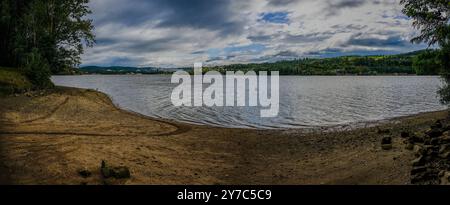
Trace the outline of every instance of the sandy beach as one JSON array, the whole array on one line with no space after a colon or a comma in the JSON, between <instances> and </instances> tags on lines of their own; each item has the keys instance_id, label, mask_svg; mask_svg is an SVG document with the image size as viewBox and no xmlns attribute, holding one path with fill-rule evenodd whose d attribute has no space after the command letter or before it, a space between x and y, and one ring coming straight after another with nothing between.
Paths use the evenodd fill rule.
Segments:
<instances>
[{"instance_id":1,"label":"sandy beach","mask_svg":"<svg viewBox=\"0 0 450 205\"><path fill-rule=\"evenodd\" d=\"M209 184L244 184L248 185L281 184L295 185L312 184L392 184L401 185L410 183L411 162L414 158L413 152L406 150L399 133L405 129L412 132L425 130L435 121L446 117L447 112L435 112L400 118L384 122L377 126L350 130L305 132L305 130L261 130L220 128L187 124L147 117L117 108L105 94L90 90L60 87L53 91L0 98L0 184L106 184L100 172L102 159L113 165L129 167L131 178L127 179L108 181L108 184ZM387 135L393 136L393 150L382 150L380 143L382 138ZM80 176L79 170L89 170L93 174L88 177ZM378 129L390 130L389 134L379 134Z\"/></svg>"}]
</instances>

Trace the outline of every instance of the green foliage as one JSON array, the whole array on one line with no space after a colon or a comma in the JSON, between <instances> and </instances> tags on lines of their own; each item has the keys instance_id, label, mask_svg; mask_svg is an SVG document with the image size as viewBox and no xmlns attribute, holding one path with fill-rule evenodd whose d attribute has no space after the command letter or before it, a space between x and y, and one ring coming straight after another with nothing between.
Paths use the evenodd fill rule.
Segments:
<instances>
[{"instance_id":1,"label":"green foliage","mask_svg":"<svg viewBox=\"0 0 450 205\"><path fill-rule=\"evenodd\" d=\"M446 104L450 104L450 77L447 75L443 75L443 79L444 85L438 92L441 98L440 99L441 103Z\"/></svg>"},{"instance_id":2,"label":"green foliage","mask_svg":"<svg viewBox=\"0 0 450 205\"><path fill-rule=\"evenodd\" d=\"M441 59L442 67L442 75L447 76L445 77L450 76L450 45L446 45L441 48L441 53L440 51L439 58Z\"/></svg>"},{"instance_id":3,"label":"green foliage","mask_svg":"<svg viewBox=\"0 0 450 205\"><path fill-rule=\"evenodd\" d=\"M401 0L401 2L404 6L403 13L410 17L414 19L413 26L419 30L420 30L420 35L412 39L412 42L419 43L425 42L431 45L438 44L442 46L450 44L449 43L450 23L449 25L450 17L450 5L449 0Z\"/></svg>"},{"instance_id":4,"label":"green foliage","mask_svg":"<svg viewBox=\"0 0 450 205\"><path fill-rule=\"evenodd\" d=\"M16 70L18 69L6 68L0 67L0 95L5 95L20 92L24 92L29 90L33 87L31 83L26 76L21 73Z\"/></svg>"},{"instance_id":5,"label":"green foliage","mask_svg":"<svg viewBox=\"0 0 450 205\"><path fill-rule=\"evenodd\" d=\"M444 86L440 89L439 93L441 97L441 103L449 105L450 103L450 46L444 46L446 47L442 47L440 54L440 59L442 59L443 67L442 76L444 84Z\"/></svg>"},{"instance_id":6,"label":"green foliage","mask_svg":"<svg viewBox=\"0 0 450 205\"><path fill-rule=\"evenodd\" d=\"M403 13L413 19L413 26L419 30L420 30L420 35L412 39L412 42L417 43L425 42L430 46L438 44L441 49L439 53L439 63L441 66L441 74L444 80L445 85L439 92L442 102L446 104L450 104L450 71L449 73L450 65L450 0L401 0L401 2L404 6Z\"/></svg>"},{"instance_id":7,"label":"green foliage","mask_svg":"<svg viewBox=\"0 0 450 205\"><path fill-rule=\"evenodd\" d=\"M204 71L215 70L224 73L227 71L279 71L281 75L368 75L391 74L416 74L417 70L423 73L438 75L438 69L434 69L434 67L420 62L416 60L416 71L413 67L413 59L416 59L418 55L425 55L436 58L437 53L425 50L406 54L382 56L346 56L333 58L315 59L308 58L289 61L284 61L273 63L251 64L240 64L205 68Z\"/></svg>"},{"instance_id":8,"label":"green foliage","mask_svg":"<svg viewBox=\"0 0 450 205\"><path fill-rule=\"evenodd\" d=\"M429 66L427 58L437 59L440 53L434 50L422 50L409 53L396 55L376 56L349 56L330 58L315 59L309 58L287 61L283 61L271 63L249 64L236 64L223 66L207 67L203 67L203 72L213 71L217 71L224 74L227 71L242 71L246 72L251 71L278 71L283 75L380 75L384 74L388 75L403 74L416 74L416 70L421 74L434 75L438 75L440 71L433 66ZM115 66L109 67L87 66L79 69L81 72L91 74L131 74L135 73L148 74L170 74L177 70L184 70L192 73L192 68L162 69L150 67L125 67ZM420 59L419 55L424 57ZM415 62L415 68L412 66Z\"/></svg>"},{"instance_id":9,"label":"green foliage","mask_svg":"<svg viewBox=\"0 0 450 205\"><path fill-rule=\"evenodd\" d=\"M429 50L425 52L418 55L413 58L413 67L415 71L418 75L430 75L440 73L442 66L440 59L441 52L438 50Z\"/></svg>"},{"instance_id":10,"label":"green foliage","mask_svg":"<svg viewBox=\"0 0 450 205\"><path fill-rule=\"evenodd\" d=\"M33 83L37 79L43 80L44 76L49 76L47 72L56 73L66 72L72 68L77 67L80 63L80 56L83 52L84 46L92 46L94 43L92 20L86 18L87 15L91 13L87 5L90 0L0 0L0 11L1 15L0 22L0 66L11 67L25 67L36 70L27 72L33 79ZM42 82L38 87L44 86L48 82ZM35 60L31 61L30 58L39 59L39 63ZM40 74L37 72L45 72ZM36 65L45 66L40 67Z\"/></svg>"},{"instance_id":11,"label":"green foliage","mask_svg":"<svg viewBox=\"0 0 450 205\"><path fill-rule=\"evenodd\" d=\"M45 89L53 87L53 84L50 79L51 75L51 72L48 64L46 60L40 54L37 49L34 49L31 53L27 55L26 61L24 64L23 68L22 68L25 74L32 84L34 89Z\"/></svg>"}]
</instances>

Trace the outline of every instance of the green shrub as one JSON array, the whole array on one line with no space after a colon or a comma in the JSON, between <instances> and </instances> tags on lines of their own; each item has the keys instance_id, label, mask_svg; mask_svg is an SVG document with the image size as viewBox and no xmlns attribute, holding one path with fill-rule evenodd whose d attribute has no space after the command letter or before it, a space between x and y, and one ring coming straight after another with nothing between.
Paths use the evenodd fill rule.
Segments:
<instances>
[{"instance_id":1,"label":"green shrub","mask_svg":"<svg viewBox=\"0 0 450 205\"><path fill-rule=\"evenodd\" d=\"M17 69L9 68L4 68L0 67L0 95L8 95L14 93L18 93L25 92L31 89L32 85L26 76L22 75Z\"/></svg>"},{"instance_id":2,"label":"green shrub","mask_svg":"<svg viewBox=\"0 0 450 205\"><path fill-rule=\"evenodd\" d=\"M27 55L26 60L22 66L25 74L32 84L34 89L45 89L54 87L54 86L50 79L51 75L51 71L48 63L47 62L40 54L35 48L32 52Z\"/></svg>"},{"instance_id":3,"label":"green shrub","mask_svg":"<svg viewBox=\"0 0 450 205\"><path fill-rule=\"evenodd\" d=\"M416 72L416 74L421 75L431 75L440 73L442 66L442 65L439 58L440 51L438 50L427 50L427 51L418 55L413 58L413 68Z\"/></svg>"}]
</instances>

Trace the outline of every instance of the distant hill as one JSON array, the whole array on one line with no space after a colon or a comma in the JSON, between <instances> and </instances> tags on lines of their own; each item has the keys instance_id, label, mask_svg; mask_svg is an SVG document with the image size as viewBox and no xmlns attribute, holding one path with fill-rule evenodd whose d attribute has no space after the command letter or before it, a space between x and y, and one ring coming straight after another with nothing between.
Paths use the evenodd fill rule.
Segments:
<instances>
[{"instance_id":1,"label":"distant hill","mask_svg":"<svg viewBox=\"0 0 450 205\"><path fill-rule=\"evenodd\" d=\"M204 69L207 70L214 70L223 73L227 71L278 71L282 75L406 75L411 75L415 74L422 75L435 75L439 74L440 66L437 59L438 51L434 50L422 50L408 53L393 55L354 56L345 56L330 58L305 58L271 63L249 64L238 64L222 66L217 66Z\"/></svg>"},{"instance_id":2,"label":"distant hill","mask_svg":"<svg viewBox=\"0 0 450 205\"><path fill-rule=\"evenodd\" d=\"M91 74L130 74L135 73L150 74L154 74L159 72L161 71L157 68L149 67L138 68L140 67L131 67L113 66L109 67L91 66L87 66L85 67L81 67L80 70L81 72Z\"/></svg>"},{"instance_id":3,"label":"distant hill","mask_svg":"<svg viewBox=\"0 0 450 205\"><path fill-rule=\"evenodd\" d=\"M394 55L392 56L400 56L409 57L407 56L412 57L417 56L421 54L427 53L427 52L431 50L428 49L424 49L426 50L422 50L414 51L406 53Z\"/></svg>"},{"instance_id":4,"label":"distant hill","mask_svg":"<svg viewBox=\"0 0 450 205\"><path fill-rule=\"evenodd\" d=\"M418 59L418 56L426 56L426 58L435 58L435 50L421 50L402 54L391 55L355 56L346 56L330 58L305 58L287 61L283 61L271 63L261 63L237 64L222 66L205 67L204 72L214 70L223 73L227 71L280 71L280 75L371 75L394 74L426 74L433 75L438 73L437 65L429 65L428 61L422 63L417 61L424 61L423 57ZM192 71L192 68L174 68L136 67L131 67L113 66L109 67L91 66L86 66L79 69L82 73L89 74L169 74L181 69L181 70Z\"/></svg>"},{"instance_id":5,"label":"distant hill","mask_svg":"<svg viewBox=\"0 0 450 205\"><path fill-rule=\"evenodd\" d=\"M167 68L145 67L136 67L114 66L104 67L98 66L86 66L84 67L79 68L79 72L86 74L164 74L168 73L170 74L176 71L181 69L185 70L192 69L190 68Z\"/></svg>"}]
</instances>

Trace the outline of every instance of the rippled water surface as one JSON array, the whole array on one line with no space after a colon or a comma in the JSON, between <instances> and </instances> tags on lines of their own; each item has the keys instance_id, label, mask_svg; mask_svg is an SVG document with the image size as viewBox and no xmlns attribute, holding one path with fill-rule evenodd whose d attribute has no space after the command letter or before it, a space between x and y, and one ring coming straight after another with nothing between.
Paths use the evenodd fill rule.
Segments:
<instances>
[{"instance_id":1,"label":"rippled water surface","mask_svg":"<svg viewBox=\"0 0 450 205\"><path fill-rule=\"evenodd\" d=\"M170 83L170 76L156 75L85 75L81 76L55 76L51 79L58 85L74 87L95 89L107 93L119 107L154 117L167 118L187 122L229 127L276 128L298 128L339 125L350 123L374 121L420 113L445 109L439 102L437 91L441 85L440 77L422 77L412 76L396 77L381 77L341 76L337 77L301 76L280 76L280 109L279 116L274 118L260 118L260 108L254 107L174 107L170 100L172 89L178 85Z\"/></svg>"}]
</instances>

